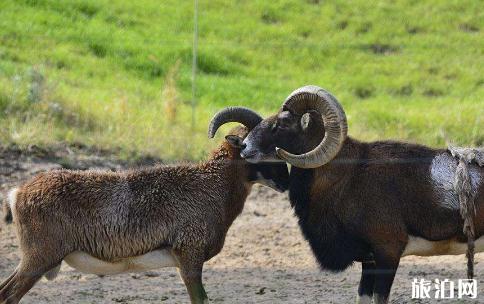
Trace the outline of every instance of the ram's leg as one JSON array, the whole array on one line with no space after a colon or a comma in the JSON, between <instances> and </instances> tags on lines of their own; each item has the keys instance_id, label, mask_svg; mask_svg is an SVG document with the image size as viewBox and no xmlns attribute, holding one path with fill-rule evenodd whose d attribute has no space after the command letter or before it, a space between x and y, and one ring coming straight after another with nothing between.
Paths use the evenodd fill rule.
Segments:
<instances>
[{"instance_id":1,"label":"ram's leg","mask_svg":"<svg viewBox=\"0 0 484 304\"><path fill-rule=\"evenodd\" d=\"M202 276L203 262L202 254L197 254L193 252L193 251L187 254L183 252L178 252L174 251L174 255L178 262L179 270L180 275L186 286L192 304L204 304L209 303L208 298L202 283Z\"/></svg>"},{"instance_id":2,"label":"ram's leg","mask_svg":"<svg viewBox=\"0 0 484 304\"><path fill-rule=\"evenodd\" d=\"M53 263L52 266L45 266L48 264L40 264L38 259L26 259L24 258L11 276L5 281L4 281L0 287L0 303L13 304L18 303L21 299L45 273L57 265L57 263Z\"/></svg>"},{"instance_id":3,"label":"ram's leg","mask_svg":"<svg viewBox=\"0 0 484 304\"><path fill-rule=\"evenodd\" d=\"M13 304L18 303L20 300L33 286L41 277L43 273L39 273L38 271L33 271L20 267L19 267L18 271L14 272L14 273L7 281L2 284L2 288L0 291L0 303Z\"/></svg>"},{"instance_id":4,"label":"ram's leg","mask_svg":"<svg viewBox=\"0 0 484 304\"><path fill-rule=\"evenodd\" d=\"M390 293L394 278L396 274L399 263L400 257L393 254L389 254L385 252L375 254L376 267L375 271L374 294L374 304L387 304L389 300Z\"/></svg>"},{"instance_id":5,"label":"ram's leg","mask_svg":"<svg viewBox=\"0 0 484 304\"><path fill-rule=\"evenodd\" d=\"M11 281L17 272L17 269L15 269L13 273L5 280L4 280L0 286L0 301L4 300L2 298L2 291L7 284Z\"/></svg>"},{"instance_id":6,"label":"ram's leg","mask_svg":"<svg viewBox=\"0 0 484 304\"><path fill-rule=\"evenodd\" d=\"M8 203L6 202L4 202L3 207L3 216L4 222L8 224L12 223L13 219L11 210Z\"/></svg>"},{"instance_id":7,"label":"ram's leg","mask_svg":"<svg viewBox=\"0 0 484 304\"><path fill-rule=\"evenodd\" d=\"M362 273L359 285L358 292L358 297L357 304L370 304L372 301L374 287L375 277L375 270L376 266L374 261L366 261L362 263Z\"/></svg>"}]
</instances>

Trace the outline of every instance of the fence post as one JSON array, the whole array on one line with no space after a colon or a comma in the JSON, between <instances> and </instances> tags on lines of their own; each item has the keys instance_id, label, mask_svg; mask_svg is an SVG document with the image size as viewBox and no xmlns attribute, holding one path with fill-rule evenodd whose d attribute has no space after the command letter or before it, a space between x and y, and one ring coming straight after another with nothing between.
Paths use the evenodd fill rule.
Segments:
<instances>
[{"instance_id":1,"label":"fence post","mask_svg":"<svg viewBox=\"0 0 484 304\"><path fill-rule=\"evenodd\" d=\"M193 42L192 65L192 89L191 112L191 125L192 131L194 131L195 125L195 118L196 96L196 83L197 63L198 41L198 0L194 0L194 29Z\"/></svg>"}]
</instances>

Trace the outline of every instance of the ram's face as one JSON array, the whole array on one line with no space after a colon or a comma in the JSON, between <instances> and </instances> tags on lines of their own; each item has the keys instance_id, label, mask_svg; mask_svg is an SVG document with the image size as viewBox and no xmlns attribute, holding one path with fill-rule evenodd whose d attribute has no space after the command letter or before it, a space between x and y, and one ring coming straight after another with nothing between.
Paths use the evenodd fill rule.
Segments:
<instances>
[{"instance_id":1,"label":"ram's face","mask_svg":"<svg viewBox=\"0 0 484 304\"><path fill-rule=\"evenodd\" d=\"M302 115L298 115L287 111L282 111L277 114L263 120L255 127L251 131L246 137L243 142L243 148L241 151L241 156L250 162L256 163L262 161L280 161L276 154L276 146L294 154L300 154L310 150L317 146L324 135L324 126L320 115L315 112L309 112Z\"/></svg>"},{"instance_id":2,"label":"ram's face","mask_svg":"<svg viewBox=\"0 0 484 304\"><path fill-rule=\"evenodd\" d=\"M316 86L310 85L297 89L291 93L283 104L280 111L277 115L264 119L257 113L244 107L228 107L216 113L209 126L209 137L213 137L217 129L222 125L228 122L239 122L246 126L250 132L240 145L242 157L253 163L264 161L275 161L281 159L296 167L305 168L317 168L331 161L339 152L346 138L348 127L344 110L335 97L325 90Z\"/></svg>"},{"instance_id":3,"label":"ram's face","mask_svg":"<svg viewBox=\"0 0 484 304\"><path fill-rule=\"evenodd\" d=\"M289 174L287 166L285 162L281 160L266 162L263 161L256 164L249 164L249 181L253 183L259 183L269 187L277 191L282 192L286 191L289 186ZM226 141L234 148L241 152L245 148L245 144L243 142L248 132L247 128L240 126L231 130L226 137Z\"/></svg>"}]
</instances>

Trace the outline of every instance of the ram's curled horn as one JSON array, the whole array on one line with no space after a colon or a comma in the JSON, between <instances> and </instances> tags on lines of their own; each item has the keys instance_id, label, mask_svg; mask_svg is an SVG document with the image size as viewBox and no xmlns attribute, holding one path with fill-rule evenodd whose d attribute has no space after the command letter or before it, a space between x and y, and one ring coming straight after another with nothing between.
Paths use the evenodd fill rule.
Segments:
<instances>
[{"instance_id":1,"label":"ram's curled horn","mask_svg":"<svg viewBox=\"0 0 484 304\"><path fill-rule=\"evenodd\" d=\"M242 124L251 130L263 119L259 114L247 108L243 107L227 107L215 114L211 121L209 126L208 133L209 138L213 138L219 127L226 123L231 122L238 122Z\"/></svg>"},{"instance_id":2,"label":"ram's curled horn","mask_svg":"<svg viewBox=\"0 0 484 304\"><path fill-rule=\"evenodd\" d=\"M324 165L333 159L339 151L343 143L347 136L348 127L345 113L342 107L335 97L325 90L316 86L310 85L297 89L291 93L282 106L283 110L288 110L297 114L303 114L310 110L315 110L322 115L325 130L325 134L321 143L313 150L303 154L298 155L292 154L280 148L276 148L278 156L292 165L302 168L315 168Z\"/></svg>"}]
</instances>

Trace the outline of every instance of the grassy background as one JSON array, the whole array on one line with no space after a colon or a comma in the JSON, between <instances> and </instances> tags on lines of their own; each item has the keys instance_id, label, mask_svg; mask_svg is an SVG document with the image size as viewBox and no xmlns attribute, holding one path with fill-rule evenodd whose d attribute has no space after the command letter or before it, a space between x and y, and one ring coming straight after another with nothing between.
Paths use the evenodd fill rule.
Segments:
<instances>
[{"instance_id":1,"label":"grassy background","mask_svg":"<svg viewBox=\"0 0 484 304\"><path fill-rule=\"evenodd\" d=\"M484 20L482 5L476 0L428 1L240 1L199 0L199 71L197 83L197 104L194 130L190 128L191 66L193 15L193 1L103 0L88 1L32 0L1 0L0 5L0 144L36 145L45 146L62 143L80 143L119 151L123 158L149 153L166 159L200 159L217 141L207 140L206 131L210 116L225 105L244 105L268 114L276 111L285 97L294 89L305 84L316 84L327 88L341 101L349 117L350 134L364 140L391 138L442 146L448 141L463 145L484 145L484 41L482 31Z\"/></svg>"}]
</instances>

